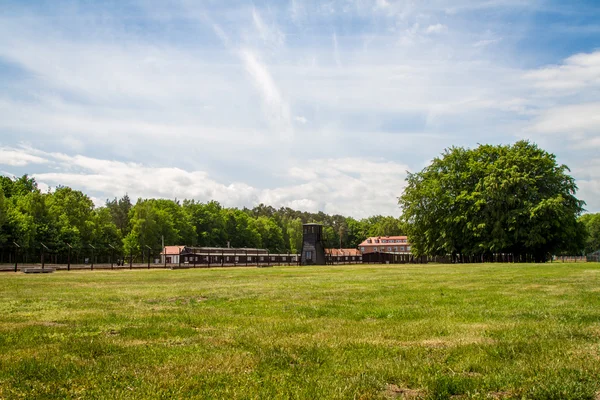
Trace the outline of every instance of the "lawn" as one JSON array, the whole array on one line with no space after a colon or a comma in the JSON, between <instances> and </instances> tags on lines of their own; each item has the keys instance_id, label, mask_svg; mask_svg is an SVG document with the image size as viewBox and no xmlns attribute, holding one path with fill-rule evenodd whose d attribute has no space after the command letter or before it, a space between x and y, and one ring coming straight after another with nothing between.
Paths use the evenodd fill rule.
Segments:
<instances>
[{"instance_id":1,"label":"lawn","mask_svg":"<svg viewBox=\"0 0 600 400\"><path fill-rule=\"evenodd\" d=\"M58 272L46 275L0 274L0 398L100 398L111 399L146 398L356 398L367 399L390 398L477 398L598 399L600 390L600 263L556 263L543 265L523 264L413 265L244 268L223 268L188 270L98 271Z\"/></svg>"}]
</instances>

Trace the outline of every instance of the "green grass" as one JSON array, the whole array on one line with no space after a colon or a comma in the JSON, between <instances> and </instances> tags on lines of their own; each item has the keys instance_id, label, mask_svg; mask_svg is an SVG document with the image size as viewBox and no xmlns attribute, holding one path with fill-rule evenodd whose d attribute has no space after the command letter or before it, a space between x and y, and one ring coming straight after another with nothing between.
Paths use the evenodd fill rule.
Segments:
<instances>
[{"instance_id":1,"label":"green grass","mask_svg":"<svg viewBox=\"0 0 600 400\"><path fill-rule=\"evenodd\" d=\"M0 398L95 398L117 399L140 398L362 398L478 398L596 399L600 390L600 264L562 264L536 265L503 264L238 268L183 270L61 272L46 275L0 274Z\"/></svg>"}]
</instances>

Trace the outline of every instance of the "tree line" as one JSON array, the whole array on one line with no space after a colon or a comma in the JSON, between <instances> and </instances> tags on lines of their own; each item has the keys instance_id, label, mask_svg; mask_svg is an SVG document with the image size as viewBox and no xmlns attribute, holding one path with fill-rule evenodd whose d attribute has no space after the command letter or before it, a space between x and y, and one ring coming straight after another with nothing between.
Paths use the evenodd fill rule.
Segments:
<instances>
[{"instance_id":1,"label":"tree line","mask_svg":"<svg viewBox=\"0 0 600 400\"><path fill-rule=\"evenodd\" d=\"M92 245L96 256L105 257L114 252L120 255L134 254L138 259L141 254L157 256L162 249L162 244L197 246L250 248L265 248L274 253L297 253L301 250L302 224L312 222L323 224L324 240L327 247L355 248L368 236L400 235L404 233L404 228L399 218L378 215L363 219L327 214L322 212L310 213L283 207L278 209L262 204L252 208L227 208L215 201L200 202L194 200L138 199L134 204L128 195L107 200L103 207L95 207L93 201L84 193L66 186L58 186L53 191L41 192L34 178L25 175L18 178L0 177L0 246L5 255L16 245L20 246L21 252L35 259L45 245L54 254L64 256L70 249L78 253L90 254Z\"/></svg>"}]
</instances>

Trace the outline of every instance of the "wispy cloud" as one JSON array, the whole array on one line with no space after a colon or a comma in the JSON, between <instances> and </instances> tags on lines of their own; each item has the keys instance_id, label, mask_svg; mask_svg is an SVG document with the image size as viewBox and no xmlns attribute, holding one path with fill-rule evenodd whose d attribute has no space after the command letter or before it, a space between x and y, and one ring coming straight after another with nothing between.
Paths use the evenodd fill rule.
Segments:
<instances>
[{"instance_id":1,"label":"wispy cloud","mask_svg":"<svg viewBox=\"0 0 600 400\"><path fill-rule=\"evenodd\" d=\"M266 65L259 60L255 53L248 49L244 49L240 51L240 55L244 63L246 69L252 78L264 101L267 118L274 128L278 131L281 139L288 140L293 136L293 128L291 122L289 106L282 96L279 89L271 75Z\"/></svg>"},{"instance_id":2,"label":"wispy cloud","mask_svg":"<svg viewBox=\"0 0 600 400\"><path fill-rule=\"evenodd\" d=\"M426 33L431 34L438 34L446 32L448 30L447 26L443 25L438 23L438 24L428 26L425 31Z\"/></svg>"}]
</instances>

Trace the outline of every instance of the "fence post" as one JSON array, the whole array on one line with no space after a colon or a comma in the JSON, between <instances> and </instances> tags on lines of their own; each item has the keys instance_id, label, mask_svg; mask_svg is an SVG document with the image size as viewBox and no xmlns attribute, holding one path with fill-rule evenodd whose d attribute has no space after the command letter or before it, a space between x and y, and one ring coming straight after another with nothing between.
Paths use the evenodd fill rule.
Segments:
<instances>
[{"instance_id":1,"label":"fence post","mask_svg":"<svg viewBox=\"0 0 600 400\"><path fill-rule=\"evenodd\" d=\"M111 255L111 270L114 269L114 255L115 249L113 245L111 244L109 244L109 248L110 246L112 250Z\"/></svg>"},{"instance_id":2,"label":"fence post","mask_svg":"<svg viewBox=\"0 0 600 400\"><path fill-rule=\"evenodd\" d=\"M151 248L147 245L144 246L148 249L148 260L147 269L150 269L151 250Z\"/></svg>"},{"instance_id":3,"label":"fence post","mask_svg":"<svg viewBox=\"0 0 600 400\"><path fill-rule=\"evenodd\" d=\"M15 246L15 261L14 272L17 272L18 268L18 250L20 247L21 246L17 244L16 241L13 241L13 243Z\"/></svg>"},{"instance_id":4,"label":"fence post","mask_svg":"<svg viewBox=\"0 0 600 400\"><path fill-rule=\"evenodd\" d=\"M71 261L71 256L72 246L68 243L66 243L68 247L68 259L67 270L70 271Z\"/></svg>"},{"instance_id":5,"label":"fence post","mask_svg":"<svg viewBox=\"0 0 600 400\"><path fill-rule=\"evenodd\" d=\"M131 271L132 268L133 254L133 250L131 247L130 252L130 260L129 265Z\"/></svg>"},{"instance_id":6,"label":"fence post","mask_svg":"<svg viewBox=\"0 0 600 400\"><path fill-rule=\"evenodd\" d=\"M42 244L41 262L42 266L42 270L44 270L45 262L45 251L43 250L49 250L47 246L44 243L40 242L41 246Z\"/></svg>"},{"instance_id":7,"label":"fence post","mask_svg":"<svg viewBox=\"0 0 600 400\"><path fill-rule=\"evenodd\" d=\"M89 244L89 245L92 249L91 264L91 269L93 272L94 266L94 253L95 247L93 245Z\"/></svg>"}]
</instances>

